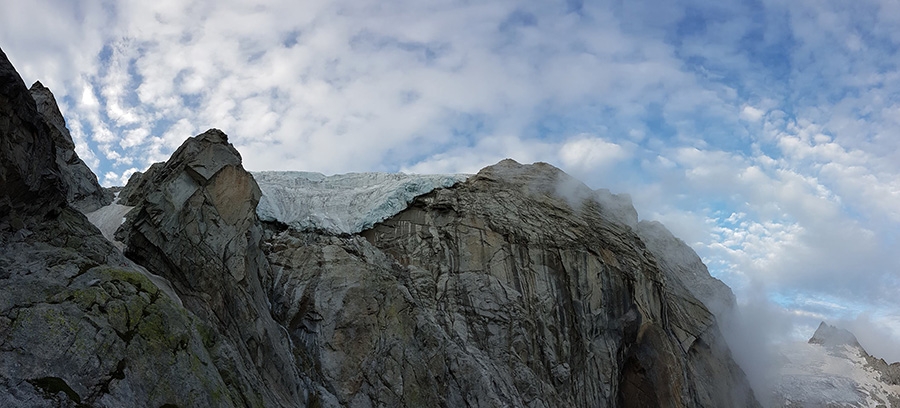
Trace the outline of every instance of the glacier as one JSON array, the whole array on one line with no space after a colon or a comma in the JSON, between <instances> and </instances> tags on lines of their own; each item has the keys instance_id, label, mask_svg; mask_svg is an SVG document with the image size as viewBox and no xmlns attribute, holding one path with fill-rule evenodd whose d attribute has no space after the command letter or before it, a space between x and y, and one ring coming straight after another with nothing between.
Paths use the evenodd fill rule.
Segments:
<instances>
[{"instance_id":1,"label":"glacier","mask_svg":"<svg viewBox=\"0 0 900 408\"><path fill-rule=\"evenodd\" d=\"M447 174L427 175L396 173L351 173L327 176L321 173L293 171L259 171L251 173L262 191L262 196L257 207L257 214L262 221L281 222L291 228L303 231L325 231L336 234L355 234L367 229L405 209L413 199L436 189L450 187L467 179L471 175L463 174Z\"/></svg>"},{"instance_id":2,"label":"glacier","mask_svg":"<svg viewBox=\"0 0 900 408\"><path fill-rule=\"evenodd\" d=\"M778 371L774 380L775 406L830 407L879 407L892 406L900 394L900 385L886 383L881 374L870 365L865 357L865 351L859 347L845 344L831 347L801 342L778 344L778 357L783 364Z\"/></svg>"}]
</instances>

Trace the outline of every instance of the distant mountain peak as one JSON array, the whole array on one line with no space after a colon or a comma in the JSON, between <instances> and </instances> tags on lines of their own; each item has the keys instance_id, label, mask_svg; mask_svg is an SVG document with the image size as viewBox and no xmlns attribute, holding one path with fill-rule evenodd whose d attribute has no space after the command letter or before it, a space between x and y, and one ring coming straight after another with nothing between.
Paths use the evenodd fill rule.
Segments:
<instances>
[{"instance_id":1,"label":"distant mountain peak","mask_svg":"<svg viewBox=\"0 0 900 408\"><path fill-rule=\"evenodd\" d=\"M850 331L830 325L822 321L816 331L807 343L812 344L817 344L827 346L831 346L848 345L860 348L862 348L855 336Z\"/></svg>"}]
</instances>

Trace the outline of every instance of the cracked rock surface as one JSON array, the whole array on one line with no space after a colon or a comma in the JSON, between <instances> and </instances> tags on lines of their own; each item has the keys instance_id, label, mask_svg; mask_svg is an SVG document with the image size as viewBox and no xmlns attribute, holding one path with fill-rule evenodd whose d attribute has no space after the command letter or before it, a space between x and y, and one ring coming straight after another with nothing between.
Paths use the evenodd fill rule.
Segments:
<instances>
[{"instance_id":1,"label":"cracked rock surface","mask_svg":"<svg viewBox=\"0 0 900 408\"><path fill-rule=\"evenodd\" d=\"M321 386L315 398L342 406L559 406L688 407L759 406L740 369L733 362L712 315L680 282L669 283L673 267L665 270L636 233L636 213L623 209L620 199L611 200L606 192L595 192L547 164L523 165L507 160L483 170L463 183L418 197L407 209L356 236L335 236L270 225L265 242L271 273L268 283L275 318L287 328L303 371Z\"/></svg>"},{"instance_id":2,"label":"cracked rock surface","mask_svg":"<svg viewBox=\"0 0 900 408\"><path fill-rule=\"evenodd\" d=\"M35 82L29 90L35 101L37 109L43 119L49 126L50 135L55 144L56 149L56 161L60 171L60 178L65 186L67 201L78 210L87 213L110 204L113 199L113 193L102 188L99 184L96 176L78 155L75 151L75 145L56 102L55 98L51 91L39 82Z\"/></svg>"},{"instance_id":3,"label":"cracked rock surface","mask_svg":"<svg viewBox=\"0 0 900 408\"><path fill-rule=\"evenodd\" d=\"M150 274L126 258L68 201L71 184L64 182L52 133L60 130L38 112L35 101L8 60L0 50L0 256L0 406L72 407L77 406L160 406L176 403L186 406L233 406L226 384L207 351L209 341L207 325L179 305L179 300L160 288L166 281Z\"/></svg>"}]
</instances>

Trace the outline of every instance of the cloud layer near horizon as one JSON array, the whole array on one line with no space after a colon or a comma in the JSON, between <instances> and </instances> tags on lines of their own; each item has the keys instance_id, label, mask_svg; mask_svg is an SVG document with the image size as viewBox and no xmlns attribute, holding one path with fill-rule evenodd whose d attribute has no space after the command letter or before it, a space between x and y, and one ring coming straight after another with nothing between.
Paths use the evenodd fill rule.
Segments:
<instances>
[{"instance_id":1,"label":"cloud layer near horizon","mask_svg":"<svg viewBox=\"0 0 900 408\"><path fill-rule=\"evenodd\" d=\"M812 330L821 319L851 322L870 353L900 361L900 306L896 231L900 225L900 70L900 5L886 1L859 1L850 6L813 0L738 2L684 1L581 2L577 0L529 2L397 1L268 1L250 5L241 1L42 1L5 3L0 18L0 44L27 81L40 80L55 92L81 154L106 185L122 185L130 174L166 158L188 137L214 126L227 132L251 170L473 172L508 156L522 162L548 161L597 188L630 193L643 219L659 219L698 251L714 274L733 287L742 301L758 298L778 304L778 315L799 331Z\"/></svg>"}]
</instances>

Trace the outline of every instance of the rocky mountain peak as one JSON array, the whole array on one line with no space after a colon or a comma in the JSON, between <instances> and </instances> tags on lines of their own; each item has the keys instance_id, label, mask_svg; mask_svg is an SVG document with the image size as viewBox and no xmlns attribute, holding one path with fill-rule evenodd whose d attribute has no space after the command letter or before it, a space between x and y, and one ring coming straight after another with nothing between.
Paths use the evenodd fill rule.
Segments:
<instances>
[{"instance_id":1,"label":"rocky mountain peak","mask_svg":"<svg viewBox=\"0 0 900 408\"><path fill-rule=\"evenodd\" d=\"M239 166L242 160L240 154L228 140L227 134L218 129L210 129L203 133L187 140L181 147L174 152L167 165L176 166L183 164L185 169L192 178L199 183L205 183L226 166Z\"/></svg>"},{"instance_id":2,"label":"rocky mountain peak","mask_svg":"<svg viewBox=\"0 0 900 408\"><path fill-rule=\"evenodd\" d=\"M34 83L29 91L34 105L42 123L41 130L46 132L51 140L52 148L55 153L55 170L58 170L58 178L61 185L60 189L65 195L65 200L75 208L85 213L95 210L112 202L113 194L100 186L96 176L80 158L75 151L75 144L67 128L54 96L52 92L38 81Z\"/></svg>"},{"instance_id":3,"label":"rocky mountain peak","mask_svg":"<svg viewBox=\"0 0 900 408\"><path fill-rule=\"evenodd\" d=\"M38 110L44 118L47 123L51 125L54 131L51 133L58 149L68 149L74 151L75 145L65 124L65 121L59 109L54 96L50 89L45 87L40 81L36 81L29 90L35 101Z\"/></svg>"},{"instance_id":4,"label":"rocky mountain peak","mask_svg":"<svg viewBox=\"0 0 900 408\"><path fill-rule=\"evenodd\" d=\"M809 344L817 344L829 347L844 345L848 345L862 349L862 348L855 336L850 331L832 326L823 321L820 324L814 334L808 341Z\"/></svg>"},{"instance_id":5,"label":"rocky mountain peak","mask_svg":"<svg viewBox=\"0 0 900 408\"><path fill-rule=\"evenodd\" d=\"M290 343L271 316L262 280L270 268L261 249L262 232L255 210L262 194L252 175L242 168L240 155L221 130L211 129L185 141L164 165L146 173L147 181L136 180L146 191L133 191L128 199L137 203L116 234L116 238L125 244L125 255L171 281L186 309L212 325L224 340L211 352L217 363L227 366L241 380L235 385L243 396L255 398L264 406L284 406L299 393L298 377L290 352ZM267 386L261 390L255 379L263 381Z\"/></svg>"},{"instance_id":6,"label":"rocky mountain peak","mask_svg":"<svg viewBox=\"0 0 900 408\"><path fill-rule=\"evenodd\" d=\"M538 162L531 164L521 164L512 159L504 159L496 164L486 167L478 172L470 181L475 182L502 182L508 185L517 187L522 191L533 197L541 197L554 199L565 203L570 207L578 211L583 210L586 203L593 202L599 204L599 210L607 221L625 225L632 229L637 229L638 215L633 206L630 196L626 194L613 194L607 189L593 190L582 182L566 173L560 169L548 163Z\"/></svg>"},{"instance_id":7,"label":"rocky mountain peak","mask_svg":"<svg viewBox=\"0 0 900 408\"><path fill-rule=\"evenodd\" d=\"M66 203L66 187L61 181L59 168L55 159L55 145L48 126L38 111L34 100L21 78L5 54L0 49L0 217L11 223L13 231L26 227L25 217L36 215L40 216L57 210Z\"/></svg>"},{"instance_id":8,"label":"rocky mountain peak","mask_svg":"<svg viewBox=\"0 0 900 408\"><path fill-rule=\"evenodd\" d=\"M772 407L900 407L900 364L888 364L882 359L869 355L858 342L854 334L848 331L822 322L808 342L785 343L777 347L784 364L775 372Z\"/></svg>"}]
</instances>

